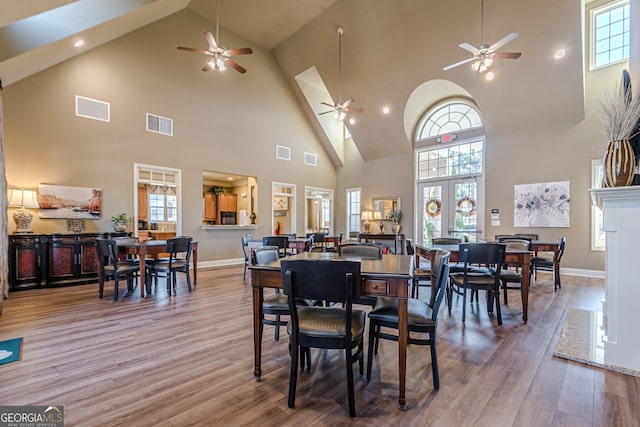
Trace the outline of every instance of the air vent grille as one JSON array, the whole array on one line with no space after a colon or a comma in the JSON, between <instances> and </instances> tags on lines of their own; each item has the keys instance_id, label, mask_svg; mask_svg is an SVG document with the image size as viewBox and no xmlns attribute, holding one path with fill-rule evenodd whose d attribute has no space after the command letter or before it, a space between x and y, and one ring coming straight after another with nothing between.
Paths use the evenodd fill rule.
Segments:
<instances>
[{"instance_id":1,"label":"air vent grille","mask_svg":"<svg viewBox=\"0 0 640 427\"><path fill-rule=\"evenodd\" d=\"M158 133L169 136L173 136L173 123L172 119L167 118L156 115L147 112L147 131Z\"/></svg>"},{"instance_id":2,"label":"air vent grille","mask_svg":"<svg viewBox=\"0 0 640 427\"><path fill-rule=\"evenodd\" d=\"M106 122L110 122L110 103L76 95L75 98L76 116L97 120Z\"/></svg>"},{"instance_id":3,"label":"air vent grille","mask_svg":"<svg viewBox=\"0 0 640 427\"><path fill-rule=\"evenodd\" d=\"M291 161L291 148L286 146L276 145L276 158L278 159L287 160Z\"/></svg>"},{"instance_id":4,"label":"air vent grille","mask_svg":"<svg viewBox=\"0 0 640 427\"><path fill-rule=\"evenodd\" d=\"M313 166L317 166L317 155L314 153L305 152L304 155L304 161L305 165Z\"/></svg>"}]
</instances>

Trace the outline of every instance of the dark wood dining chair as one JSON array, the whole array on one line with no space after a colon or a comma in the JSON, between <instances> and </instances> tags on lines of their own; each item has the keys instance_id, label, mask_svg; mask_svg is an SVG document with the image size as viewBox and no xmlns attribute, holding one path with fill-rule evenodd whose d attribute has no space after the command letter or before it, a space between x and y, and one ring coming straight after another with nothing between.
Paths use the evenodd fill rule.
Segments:
<instances>
[{"instance_id":1,"label":"dark wood dining chair","mask_svg":"<svg viewBox=\"0 0 640 427\"><path fill-rule=\"evenodd\" d=\"M515 238L528 240L530 241L539 240L539 236L538 234L530 233L517 233L512 236Z\"/></svg>"},{"instance_id":2,"label":"dark wood dining chair","mask_svg":"<svg viewBox=\"0 0 640 427\"><path fill-rule=\"evenodd\" d=\"M266 236L262 238L262 246L278 246L281 258L287 255L287 251L289 248L289 238L286 236Z\"/></svg>"},{"instance_id":3,"label":"dark wood dining chair","mask_svg":"<svg viewBox=\"0 0 640 427\"><path fill-rule=\"evenodd\" d=\"M139 264L135 262L120 261L119 258L117 243L115 239L98 239L96 241L100 267L99 276L99 297L103 298L104 286L105 280L114 280L114 301L118 301L119 285L119 279L125 278L127 284L127 288L130 293L134 290L134 280L139 270Z\"/></svg>"},{"instance_id":4,"label":"dark wood dining chair","mask_svg":"<svg viewBox=\"0 0 640 427\"><path fill-rule=\"evenodd\" d=\"M440 385L436 346L436 339L437 319L441 303L446 293L446 286L449 273L449 261L451 252L437 249L434 259L436 282L434 303L430 305L421 300L411 298L407 299L408 323L408 329L407 344L430 345L432 370L434 389L439 389ZM381 297L368 315L370 322L368 343L367 374L366 378L369 382L371 378L373 356L378 353L379 339L398 341L398 335L382 332L382 328L398 329L398 298ZM427 334L427 338L411 337L411 332L419 334Z\"/></svg>"},{"instance_id":5,"label":"dark wood dining chair","mask_svg":"<svg viewBox=\"0 0 640 427\"><path fill-rule=\"evenodd\" d=\"M290 321L287 328L290 338L291 365L288 404L290 408L294 408L298 370L298 354L301 348L344 349L349 412L350 417L356 416L353 371L352 363L359 361L360 375L363 375L363 340L366 317L366 312L352 308L353 301L360 295L360 262L324 259L321 260L283 260L281 264L282 280L284 292L288 297L290 313ZM343 306L324 307L312 306L299 307L296 303L297 299L325 300L340 302Z\"/></svg>"},{"instance_id":6,"label":"dark wood dining chair","mask_svg":"<svg viewBox=\"0 0 640 427\"><path fill-rule=\"evenodd\" d=\"M508 290L521 290L522 279L522 275L519 270L519 266L516 266L505 263L502 270L500 272L500 280L503 291L505 305L508 305ZM529 250L530 246L530 241L525 239L518 239L513 238L509 239L506 239L502 241L506 246L506 250L512 249L513 250Z\"/></svg>"},{"instance_id":7,"label":"dark wood dining chair","mask_svg":"<svg viewBox=\"0 0 640 427\"><path fill-rule=\"evenodd\" d=\"M537 274L538 270L549 271L553 273L554 285L554 293L559 288L561 288L561 283L560 276L556 279L555 274L554 261L554 257L547 257L533 256L531 262L530 275L533 275L534 279L537 280ZM561 259L565 250L566 241L566 237L560 236L557 241L558 243L558 254L557 258L558 266L558 271L560 265Z\"/></svg>"},{"instance_id":8,"label":"dark wood dining chair","mask_svg":"<svg viewBox=\"0 0 640 427\"><path fill-rule=\"evenodd\" d=\"M356 258L382 258L382 245L367 243L346 243L338 245L338 256L346 256ZM373 306L377 303L378 298L374 296L360 296L354 300L354 303L359 304Z\"/></svg>"},{"instance_id":9,"label":"dark wood dining chair","mask_svg":"<svg viewBox=\"0 0 640 427\"><path fill-rule=\"evenodd\" d=\"M192 238L187 236L182 236L167 240L167 250L169 254L169 259L150 264L147 268L146 282L147 291L150 291L151 281L155 281L155 286L157 287L159 277L165 277L167 281L167 292L170 297L176 291L177 273L180 272L185 273L188 290L190 293L192 289L189 268L192 249Z\"/></svg>"},{"instance_id":10,"label":"dark wood dining chair","mask_svg":"<svg viewBox=\"0 0 640 427\"><path fill-rule=\"evenodd\" d=\"M419 287L427 287L431 288L431 265L429 261L423 258L422 257L418 263L417 257L414 263L412 286L411 289L411 298L419 298ZM407 239L406 246L407 255L415 256L415 248L413 244L413 239Z\"/></svg>"},{"instance_id":11,"label":"dark wood dining chair","mask_svg":"<svg viewBox=\"0 0 640 427\"><path fill-rule=\"evenodd\" d=\"M489 265L493 266L497 271L501 270L504 263L506 246L505 244L497 243L466 243L459 245L459 261L464 264L464 272L450 273L449 301L452 301L452 287L455 286L462 290L463 298L463 312L462 321L465 322L466 318L466 299L467 289L476 290L487 290L487 309L489 313L493 312L494 300L498 324L501 325L502 321L499 298L500 298L500 285L499 274L494 274L491 269L474 269L472 264ZM451 303L449 307L449 312L451 312Z\"/></svg>"}]
</instances>

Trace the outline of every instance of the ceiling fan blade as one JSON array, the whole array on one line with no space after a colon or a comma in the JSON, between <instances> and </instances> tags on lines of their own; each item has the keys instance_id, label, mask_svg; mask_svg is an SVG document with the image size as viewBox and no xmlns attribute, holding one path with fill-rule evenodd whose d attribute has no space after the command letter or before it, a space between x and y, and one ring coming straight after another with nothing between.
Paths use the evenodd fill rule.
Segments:
<instances>
[{"instance_id":1,"label":"ceiling fan blade","mask_svg":"<svg viewBox=\"0 0 640 427\"><path fill-rule=\"evenodd\" d=\"M491 52L495 51L506 44L513 40L519 36L519 34L515 32L512 32L506 36L502 39L490 46L488 50Z\"/></svg>"},{"instance_id":2,"label":"ceiling fan blade","mask_svg":"<svg viewBox=\"0 0 640 427\"><path fill-rule=\"evenodd\" d=\"M207 71L211 71L213 69L210 65L208 61L204 66L203 65L202 71L206 72Z\"/></svg>"},{"instance_id":3,"label":"ceiling fan blade","mask_svg":"<svg viewBox=\"0 0 640 427\"><path fill-rule=\"evenodd\" d=\"M224 60L225 64L226 64L241 73L245 73L247 70L241 66L231 59L227 58Z\"/></svg>"},{"instance_id":4,"label":"ceiling fan blade","mask_svg":"<svg viewBox=\"0 0 640 427\"><path fill-rule=\"evenodd\" d=\"M345 109L349 107L355 100L353 99L347 99L342 105L343 108Z\"/></svg>"},{"instance_id":5,"label":"ceiling fan blade","mask_svg":"<svg viewBox=\"0 0 640 427\"><path fill-rule=\"evenodd\" d=\"M442 69L445 71L451 69L464 64L475 60L474 56L470 58L466 59L453 64L447 66Z\"/></svg>"},{"instance_id":6,"label":"ceiling fan blade","mask_svg":"<svg viewBox=\"0 0 640 427\"><path fill-rule=\"evenodd\" d=\"M336 111L334 110L329 110L331 111L327 111L320 113L318 113L318 115L322 115L326 114L333 113Z\"/></svg>"},{"instance_id":7,"label":"ceiling fan blade","mask_svg":"<svg viewBox=\"0 0 640 427\"><path fill-rule=\"evenodd\" d=\"M474 54L474 55L479 52L479 49L475 47L468 43L463 43L459 44L459 47L464 49Z\"/></svg>"},{"instance_id":8,"label":"ceiling fan blade","mask_svg":"<svg viewBox=\"0 0 640 427\"><path fill-rule=\"evenodd\" d=\"M364 109L362 108L345 108L344 110L348 112L355 112L360 113L364 112Z\"/></svg>"},{"instance_id":9,"label":"ceiling fan blade","mask_svg":"<svg viewBox=\"0 0 640 427\"><path fill-rule=\"evenodd\" d=\"M204 30L203 32L205 36L205 38L209 46L213 49L217 49L219 47L218 46L211 32Z\"/></svg>"},{"instance_id":10,"label":"ceiling fan blade","mask_svg":"<svg viewBox=\"0 0 640 427\"><path fill-rule=\"evenodd\" d=\"M252 54L253 52L251 48L247 47L248 48L232 49L226 50L226 55L231 56L241 55L246 54Z\"/></svg>"},{"instance_id":11,"label":"ceiling fan blade","mask_svg":"<svg viewBox=\"0 0 640 427\"><path fill-rule=\"evenodd\" d=\"M521 52L495 52L491 55L495 58L510 59L516 59L520 57L521 56Z\"/></svg>"},{"instance_id":12,"label":"ceiling fan blade","mask_svg":"<svg viewBox=\"0 0 640 427\"><path fill-rule=\"evenodd\" d=\"M206 50L193 48L180 46L177 46L177 49L187 51L203 54L208 55L212 55L211 52L210 52Z\"/></svg>"},{"instance_id":13,"label":"ceiling fan blade","mask_svg":"<svg viewBox=\"0 0 640 427\"><path fill-rule=\"evenodd\" d=\"M333 104L331 104L324 102L322 102L320 103L331 108L335 108L334 109L337 107Z\"/></svg>"}]
</instances>

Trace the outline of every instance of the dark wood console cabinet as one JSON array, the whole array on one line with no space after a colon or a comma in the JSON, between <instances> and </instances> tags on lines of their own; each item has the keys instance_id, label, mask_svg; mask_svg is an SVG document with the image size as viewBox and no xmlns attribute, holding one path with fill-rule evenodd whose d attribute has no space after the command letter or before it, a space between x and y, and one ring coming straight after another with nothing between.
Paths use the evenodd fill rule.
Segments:
<instances>
[{"instance_id":1,"label":"dark wood console cabinet","mask_svg":"<svg viewBox=\"0 0 640 427\"><path fill-rule=\"evenodd\" d=\"M46 234L9 235L9 282L11 291L51 286L62 286L89 283L97 281L99 264L97 254L96 239L128 236L132 233L112 233Z\"/></svg>"}]
</instances>

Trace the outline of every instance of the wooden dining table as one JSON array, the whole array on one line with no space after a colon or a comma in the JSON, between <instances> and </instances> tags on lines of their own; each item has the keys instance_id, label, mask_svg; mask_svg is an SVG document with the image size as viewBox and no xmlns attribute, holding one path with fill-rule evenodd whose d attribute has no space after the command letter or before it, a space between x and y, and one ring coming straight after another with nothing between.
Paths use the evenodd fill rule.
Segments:
<instances>
[{"instance_id":1,"label":"wooden dining table","mask_svg":"<svg viewBox=\"0 0 640 427\"><path fill-rule=\"evenodd\" d=\"M532 251L511 249L507 248L505 254L505 264L521 266L522 283L521 281L522 317L525 324L528 320L528 299L530 283L530 266ZM459 245L455 244L451 245L415 245L416 268L419 268L420 257L427 259L434 265L436 250L441 249L451 252L450 262L458 262L459 258ZM432 285L437 282L432 275ZM435 293L432 288L432 295L435 295Z\"/></svg>"},{"instance_id":2,"label":"wooden dining table","mask_svg":"<svg viewBox=\"0 0 640 427\"><path fill-rule=\"evenodd\" d=\"M361 265L361 294L369 296L389 296L398 298L399 335L398 344L399 366L399 389L398 404L401 409L406 409L406 361L408 325L407 308L408 288L411 281L414 261L413 257L406 255L384 255L380 258L339 257L337 253L331 252L305 252L285 258L285 260L333 259L353 261L359 261ZM261 347L263 332L263 288L282 288L280 259L274 262L261 266L256 265L250 266L253 304L254 360L254 379L259 382L262 374L261 365Z\"/></svg>"},{"instance_id":3,"label":"wooden dining table","mask_svg":"<svg viewBox=\"0 0 640 427\"><path fill-rule=\"evenodd\" d=\"M150 256L154 257L159 254L167 252L167 240L149 240L141 242L133 239L126 239L118 240L118 250L120 254L135 255L139 258L140 278L141 283L140 290L141 299L145 297L146 256ZM197 284L197 252L198 244L195 240L191 242L192 249L193 271L193 282L194 288ZM150 294L150 289L146 291Z\"/></svg>"}]
</instances>

